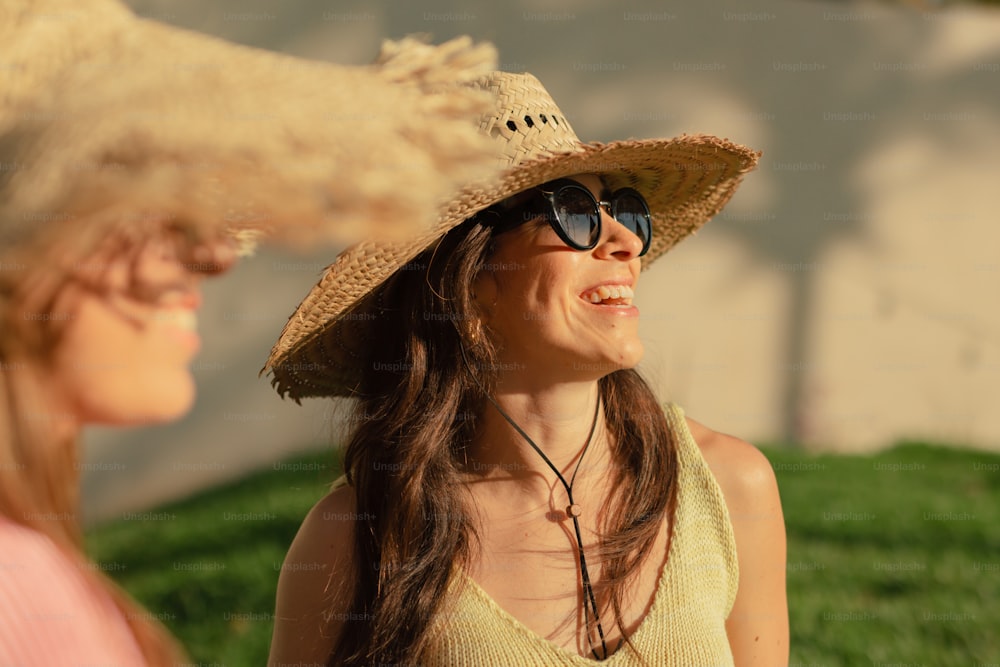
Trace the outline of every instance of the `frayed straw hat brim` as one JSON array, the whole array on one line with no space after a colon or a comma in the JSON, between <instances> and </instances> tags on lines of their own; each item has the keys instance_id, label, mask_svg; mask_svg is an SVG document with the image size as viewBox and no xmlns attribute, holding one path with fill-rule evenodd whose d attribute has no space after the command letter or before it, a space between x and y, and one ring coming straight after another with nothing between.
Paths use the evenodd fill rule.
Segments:
<instances>
[{"instance_id":1,"label":"frayed straw hat brim","mask_svg":"<svg viewBox=\"0 0 1000 667\"><path fill-rule=\"evenodd\" d=\"M255 229L299 247L319 240L347 243L376 234L406 233L434 222L438 204L467 182L469 173L494 173L484 140L467 121L492 106L489 94L458 85L494 67L495 49L461 38L435 48L412 40L387 44L376 66L348 67L306 60L242 46L138 18L115 0L81 0L70 5L52 0L9 0L0 7L0 37L4 62L0 70L0 254L47 232L64 235L76 224L97 224L102 210L113 208L118 223L125 210L133 213L132 225L153 217L173 219L196 230Z\"/></svg>"}]
</instances>

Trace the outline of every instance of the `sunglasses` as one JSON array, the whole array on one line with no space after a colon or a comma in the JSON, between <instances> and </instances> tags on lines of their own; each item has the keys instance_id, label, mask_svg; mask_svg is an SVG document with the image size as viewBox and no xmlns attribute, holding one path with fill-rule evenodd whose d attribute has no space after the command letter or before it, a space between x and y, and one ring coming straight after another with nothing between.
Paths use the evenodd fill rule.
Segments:
<instances>
[{"instance_id":1,"label":"sunglasses","mask_svg":"<svg viewBox=\"0 0 1000 667\"><path fill-rule=\"evenodd\" d=\"M638 191L630 188L623 188L612 193L607 201L598 201L584 185L569 179L559 179L535 188L527 202L501 212L502 220L497 226L497 233L508 231L525 222L544 217L565 244L577 250L590 250L596 246L601 234L601 219L600 208L604 207L614 219L635 234L642 242L641 256L647 252L651 243L652 227L650 212L646 201Z\"/></svg>"}]
</instances>

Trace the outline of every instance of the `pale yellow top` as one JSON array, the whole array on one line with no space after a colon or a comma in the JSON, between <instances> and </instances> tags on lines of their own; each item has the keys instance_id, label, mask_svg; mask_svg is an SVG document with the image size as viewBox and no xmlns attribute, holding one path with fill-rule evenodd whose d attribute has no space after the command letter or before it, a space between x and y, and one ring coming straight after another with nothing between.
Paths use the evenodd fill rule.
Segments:
<instances>
[{"instance_id":1,"label":"pale yellow top","mask_svg":"<svg viewBox=\"0 0 1000 667\"><path fill-rule=\"evenodd\" d=\"M686 425L681 408L673 404L665 405L666 418L678 445L679 467L678 501L673 543L649 612L631 638L643 661L624 645L602 664L618 666L645 665L652 667L732 667L733 660L724 624L733 604L739 582L735 540L723 494ZM457 572L447 610L432 622L430 646L419 662L425 666L574 666L599 664L596 660L579 656L534 633L508 613L468 576Z\"/></svg>"}]
</instances>

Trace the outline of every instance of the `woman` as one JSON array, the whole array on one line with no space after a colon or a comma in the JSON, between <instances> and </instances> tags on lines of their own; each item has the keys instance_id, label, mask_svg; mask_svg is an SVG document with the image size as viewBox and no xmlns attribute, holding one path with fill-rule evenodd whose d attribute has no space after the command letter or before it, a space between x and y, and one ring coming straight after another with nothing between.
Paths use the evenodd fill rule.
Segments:
<instances>
[{"instance_id":1,"label":"woman","mask_svg":"<svg viewBox=\"0 0 1000 667\"><path fill-rule=\"evenodd\" d=\"M499 181L470 187L445 210L435 230L406 242L362 244L343 253L290 319L267 364L279 393L293 396L352 396L357 398L344 462L346 478L313 508L295 538L280 576L271 664L574 665L599 660L651 665L773 665L788 662L788 633L784 578L785 537L776 484L769 463L753 446L689 420L676 405L662 406L634 368L642 356L633 297L641 269L719 211L758 156L744 147L706 136L582 145L542 86L532 76L494 73L479 83L500 97L502 108L479 123L508 167Z\"/></svg>"},{"instance_id":2,"label":"woman","mask_svg":"<svg viewBox=\"0 0 1000 667\"><path fill-rule=\"evenodd\" d=\"M195 330L200 276L225 270L235 255L227 236L264 231L285 242L355 237L377 213L392 212L399 201L387 205L385 172L419 165L418 186L403 188L403 210L427 211L469 169L490 171L477 137L464 121L469 110L486 108L489 96L442 85L480 75L493 59L492 49L461 38L436 48L410 41L386 45L378 67L354 68L305 61L235 45L139 19L116 0L82 0L69 11L58 0L13 0L0 9L0 39L8 67L0 68L0 386L0 664L36 667L95 665L175 665L184 655L154 617L131 601L84 554L78 520L78 439L87 424L142 425L178 419L193 401L193 381L188 366L199 345ZM345 96L362 100L339 117Z\"/></svg>"},{"instance_id":3,"label":"woman","mask_svg":"<svg viewBox=\"0 0 1000 667\"><path fill-rule=\"evenodd\" d=\"M0 665L174 664L183 656L174 642L150 614L145 613L84 557L77 516L78 466L77 441L85 424L130 425L159 423L179 418L188 411L194 397L194 384L188 366L199 346L195 313L201 302L198 287L202 274L225 271L236 255L225 240L194 242L166 226L138 237L121 232L103 240L85 259L65 248L44 253L44 274L5 283L0 371L0 477L0 550L4 562L0 576ZM22 254L7 264L25 271L42 257Z\"/></svg>"}]
</instances>

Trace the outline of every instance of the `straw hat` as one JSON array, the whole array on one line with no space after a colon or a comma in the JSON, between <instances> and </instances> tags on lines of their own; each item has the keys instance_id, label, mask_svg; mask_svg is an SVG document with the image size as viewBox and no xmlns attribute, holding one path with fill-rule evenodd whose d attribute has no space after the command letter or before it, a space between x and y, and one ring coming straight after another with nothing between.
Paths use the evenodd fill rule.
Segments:
<instances>
[{"instance_id":1,"label":"straw hat","mask_svg":"<svg viewBox=\"0 0 1000 667\"><path fill-rule=\"evenodd\" d=\"M468 117L491 108L489 96L455 84L480 76L495 66L495 49L460 38L435 48L412 40L386 44L376 66L350 67L310 61L237 45L139 18L116 0L5 0L0 6L0 235L0 255L47 230L64 234L72 225L111 205L140 219L171 218L198 229L215 226L261 229L287 241L335 240L344 244L396 226L405 231L433 223L439 204L467 182L469 169L478 174L494 173L487 143L468 125Z\"/></svg>"},{"instance_id":2,"label":"straw hat","mask_svg":"<svg viewBox=\"0 0 1000 667\"><path fill-rule=\"evenodd\" d=\"M582 144L542 84L532 75L494 72L477 81L476 86L498 95L498 109L482 117L478 129L493 140L494 153L505 170L500 177L470 185L443 208L434 227L393 242L363 242L341 253L290 317L262 372L270 370L276 391L296 399L313 396L350 396L362 374L359 351L365 343L365 328L378 326L379 315L363 299L411 260L467 218L512 195L554 179L582 173L602 174L610 188L633 187L645 197L651 210L654 230L651 245L641 264L644 268L707 221L727 203L745 174L755 167L760 153L723 139L705 135L684 135L669 139L635 140Z\"/></svg>"}]
</instances>

